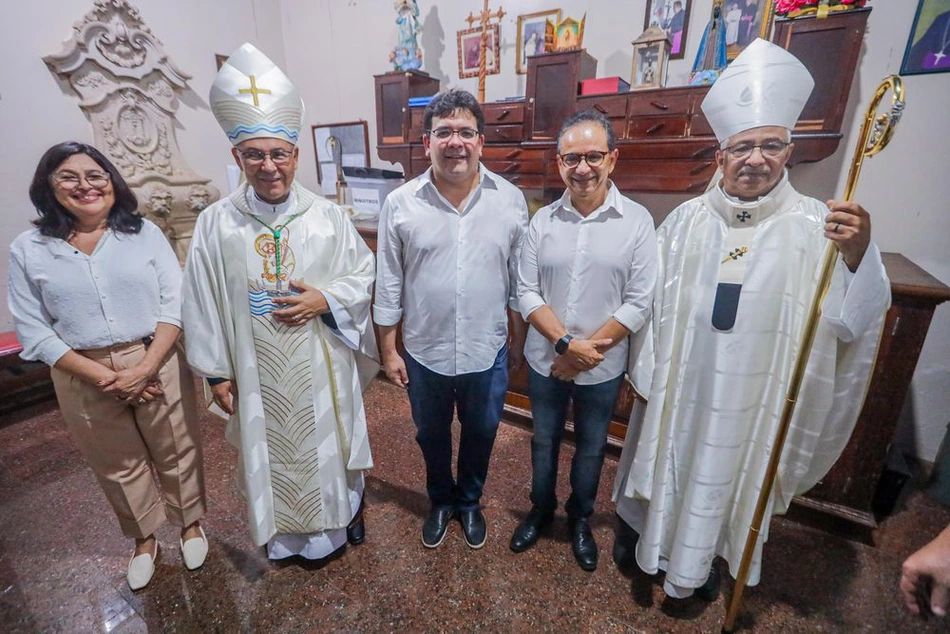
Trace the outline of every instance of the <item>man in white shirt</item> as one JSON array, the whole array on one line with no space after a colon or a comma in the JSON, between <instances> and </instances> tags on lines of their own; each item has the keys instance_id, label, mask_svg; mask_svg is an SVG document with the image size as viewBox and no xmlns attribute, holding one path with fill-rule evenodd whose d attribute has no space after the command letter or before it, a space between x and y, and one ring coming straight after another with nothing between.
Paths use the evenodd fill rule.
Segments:
<instances>
[{"instance_id":1,"label":"man in white shirt","mask_svg":"<svg viewBox=\"0 0 950 634\"><path fill-rule=\"evenodd\" d=\"M248 43L229 56L214 80L209 100L214 115L235 147L231 150L247 181L228 197L206 208L198 218L186 265L182 308L188 363L210 381L215 403L230 416L226 437L238 449L240 486L246 498L253 539L274 559L296 556L319 560L347 543L358 544L366 538L362 518L363 471L372 467L362 392L378 371L375 339L369 315L374 258L342 209L295 183L303 104L293 83L273 62Z\"/></svg>"},{"instance_id":2,"label":"man in white shirt","mask_svg":"<svg viewBox=\"0 0 950 634\"><path fill-rule=\"evenodd\" d=\"M805 66L786 50L758 38L737 57L709 91L701 107L722 147L715 155L723 176L708 192L675 208L657 230L659 268L652 324L652 355L641 354L641 361L655 360L655 369L633 373L648 399L646 407L634 406L615 483L616 510L624 522L613 555L622 568L636 564L649 575L665 569L664 588L669 598L716 599L720 587L715 557L725 559L733 576L737 573L766 470L828 241L834 241L841 254L825 299L767 512L784 513L794 496L809 489L830 469L846 444L862 404L891 295L878 248L871 241L870 215L856 202L821 201L801 195L790 185L785 167L794 148L789 137L815 84ZM768 521L757 535L747 584L756 585L760 580L762 548L768 534Z\"/></svg>"},{"instance_id":3,"label":"man in white shirt","mask_svg":"<svg viewBox=\"0 0 950 634\"><path fill-rule=\"evenodd\" d=\"M436 96L426 109L424 147L433 167L388 195L381 213L378 238L378 265L374 318L380 329L382 361L387 376L395 383L408 389L418 441L426 464L427 490L431 506L423 527L422 544L433 549L443 542L449 521L458 514L469 547L482 548L488 535L480 501L507 387L509 362L516 367L523 361L524 324L516 312L517 261L527 224L527 206L521 191L480 164L484 119L479 102L468 92L451 89ZM456 478L452 472L452 412L456 409L461 428ZM401 318L405 354L402 358L396 349L396 328ZM508 347L509 304L514 328Z\"/></svg>"},{"instance_id":4,"label":"man in white shirt","mask_svg":"<svg viewBox=\"0 0 950 634\"><path fill-rule=\"evenodd\" d=\"M519 297L521 313L531 326L524 351L529 367L529 391L533 418L531 511L512 536L510 548L519 553L532 546L552 520L557 505L556 488L558 455L569 400L573 400L576 447L570 474L572 493L566 505L575 559L584 570L595 570L599 553L588 520L592 515L602 467L608 427L628 361L629 337L649 322L656 275L656 249L653 219L645 208L621 194L609 178L617 159L616 143L610 122L602 114L584 110L564 122L558 138L558 168L567 189L559 200L538 211L531 222L519 267Z\"/></svg>"}]
</instances>

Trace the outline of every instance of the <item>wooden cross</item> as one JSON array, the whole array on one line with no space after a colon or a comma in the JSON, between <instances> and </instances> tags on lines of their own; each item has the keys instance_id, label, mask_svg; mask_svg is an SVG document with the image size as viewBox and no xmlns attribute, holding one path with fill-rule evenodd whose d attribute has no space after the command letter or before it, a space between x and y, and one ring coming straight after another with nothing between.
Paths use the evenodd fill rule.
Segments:
<instances>
[{"instance_id":1,"label":"wooden cross","mask_svg":"<svg viewBox=\"0 0 950 634\"><path fill-rule=\"evenodd\" d=\"M251 75L250 80L251 87L239 89L239 94L252 94L254 105L259 108L258 94L271 94L270 89L264 89L256 87L256 80L255 76Z\"/></svg>"},{"instance_id":2,"label":"wooden cross","mask_svg":"<svg viewBox=\"0 0 950 634\"><path fill-rule=\"evenodd\" d=\"M478 75L479 79L478 88L478 101L482 103L485 101L485 80L487 72L486 63L486 54L488 34L488 27L491 19L495 18L500 21L505 14L501 7L494 13L489 12L488 6L489 0L484 0L483 8L477 18L471 12L466 19L471 29L475 22L480 22L481 30L479 57L479 66ZM500 60L495 59L495 63L500 65Z\"/></svg>"}]
</instances>

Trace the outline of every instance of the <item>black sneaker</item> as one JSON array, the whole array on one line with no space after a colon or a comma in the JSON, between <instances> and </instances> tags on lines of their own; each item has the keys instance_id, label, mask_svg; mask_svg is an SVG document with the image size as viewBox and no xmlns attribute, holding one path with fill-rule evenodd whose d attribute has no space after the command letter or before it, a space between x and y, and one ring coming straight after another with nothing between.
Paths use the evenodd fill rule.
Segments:
<instances>
[{"instance_id":1,"label":"black sneaker","mask_svg":"<svg viewBox=\"0 0 950 634\"><path fill-rule=\"evenodd\" d=\"M450 507L434 507L429 512L424 523L422 533L422 541L424 546L428 548L436 548L442 543L446 535L449 522L455 515L455 511Z\"/></svg>"},{"instance_id":2,"label":"black sneaker","mask_svg":"<svg viewBox=\"0 0 950 634\"><path fill-rule=\"evenodd\" d=\"M464 538L469 547L475 549L479 549L484 546L487 538L487 527L482 512L478 509L470 511L463 511L459 513L459 519L462 526Z\"/></svg>"}]
</instances>

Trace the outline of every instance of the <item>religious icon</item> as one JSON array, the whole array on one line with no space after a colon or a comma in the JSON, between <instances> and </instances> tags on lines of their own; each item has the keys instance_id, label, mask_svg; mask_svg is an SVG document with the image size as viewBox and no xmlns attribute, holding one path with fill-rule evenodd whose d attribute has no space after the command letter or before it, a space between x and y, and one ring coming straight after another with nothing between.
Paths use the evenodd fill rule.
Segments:
<instances>
[{"instance_id":1,"label":"religious icon","mask_svg":"<svg viewBox=\"0 0 950 634\"><path fill-rule=\"evenodd\" d=\"M255 239L254 245L256 253L262 257L263 272L260 276L265 285L267 294L272 297L292 295L292 291L286 289L285 284L289 282L295 266L295 255L289 244L289 237L288 228L279 225L274 232L264 232ZM278 240L280 246L278 250ZM273 284L273 288L268 287Z\"/></svg>"},{"instance_id":2,"label":"religious icon","mask_svg":"<svg viewBox=\"0 0 950 634\"><path fill-rule=\"evenodd\" d=\"M561 21L561 10L551 10L518 16L517 30L516 61L516 73L524 75L527 71L527 57L546 53L545 38L545 23L550 19L557 23Z\"/></svg>"},{"instance_id":3,"label":"religious icon","mask_svg":"<svg viewBox=\"0 0 950 634\"><path fill-rule=\"evenodd\" d=\"M665 31L671 43L670 50L670 59L682 59L685 54L689 18L692 0L650 0L647 4L647 10L644 23L644 30L654 26Z\"/></svg>"},{"instance_id":4,"label":"religious icon","mask_svg":"<svg viewBox=\"0 0 950 634\"><path fill-rule=\"evenodd\" d=\"M482 31L481 27L476 27L459 31L457 36L459 51L458 55L459 73L460 78L477 77L479 73L480 44ZM486 74L500 74L499 51L499 28L497 23L488 25L487 30L487 40L485 52L486 56Z\"/></svg>"},{"instance_id":5,"label":"religious icon","mask_svg":"<svg viewBox=\"0 0 950 634\"><path fill-rule=\"evenodd\" d=\"M911 30L901 69L901 75L945 72L950 70L950 0L920 0Z\"/></svg>"}]
</instances>

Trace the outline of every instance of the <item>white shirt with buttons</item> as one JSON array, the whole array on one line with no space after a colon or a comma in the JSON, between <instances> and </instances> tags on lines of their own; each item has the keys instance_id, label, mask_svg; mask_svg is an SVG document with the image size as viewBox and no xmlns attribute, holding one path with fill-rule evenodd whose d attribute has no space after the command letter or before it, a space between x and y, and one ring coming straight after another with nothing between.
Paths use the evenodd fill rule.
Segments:
<instances>
[{"instance_id":1,"label":"white shirt with buttons","mask_svg":"<svg viewBox=\"0 0 950 634\"><path fill-rule=\"evenodd\" d=\"M610 318L614 318L633 333L645 326L650 318L657 271L656 239L653 219L644 207L623 196L611 182L605 203L584 218L572 205L568 191L557 201L539 210L532 219L521 256L518 289L521 312L525 319L544 304L548 305L569 333L578 338L588 339ZM573 382L583 385L597 384L616 377L626 370L629 339L624 340L606 352L604 360L592 370L579 373ZM525 357L531 368L543 376L550 376L550 368L556 356L552 343L531 326L526 342Z\"/></svg>"},{"instance_id":2,"label":"white shirt with buttons","mask_svg":"<svg viewBox=\"0 0 950 634\"><path fill-rule=\"evenodd\" d=\"M480 181L461 210L457 210L439 193L431 179L431 169L389 194L383 206L378 229L376 294L374 308L374 321L381 326L394 326L402 319L402 338L406 350L425 367L446 377L489 370L508 336L506 304L517 310L516 284L519 255L528 222L527 206L523 195L518 188L480 165Z\"/></svg>"},{"instance_id":3,"label":"white shirt with buttons","mask_svg":"<svg viewBox=\"0 0 950 634\"><path fill-rule=\"evenodd\" d=\"M21 357L53 365L69 350L94 349L138 340L154 333L158 321L181 327L180 314L182 271L170 244L157 226L146 219L139 234L118 233L107 228L90 256L61 239L43 236L37 228L23 233L11 245L8 278L8 303L15 322L18 339L24 348Z\"/></svg>"}]
</instances>

